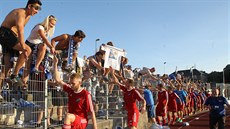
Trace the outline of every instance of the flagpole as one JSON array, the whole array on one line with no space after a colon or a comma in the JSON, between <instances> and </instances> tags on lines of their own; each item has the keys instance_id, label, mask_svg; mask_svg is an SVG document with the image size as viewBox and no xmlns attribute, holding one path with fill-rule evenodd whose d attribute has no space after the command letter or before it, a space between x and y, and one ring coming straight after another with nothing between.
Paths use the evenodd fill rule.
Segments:
<instances>
[{"instance_id":1,"label":"flagpole","mask_svg":"<svg viewBox=\"0 0 230 129\"><path fill-rule=\"evenodd\" d=\"M175 74L177 74L177 67L176 65Z\"/></svg>"},{"instance_id":2,"label":"flagpole","mask_svg":"<svg viewBox=\"0 0 230 129\"><path fill-rule=\"evenodd\" d=\"M190 69L190 71L192 75L192 80L194 83L193 71L194 67L193 65Z\"/></svg>"},{"instance_id":3,"label":"flagpole","mask_svg":"<svg viewBox=\"0 0 230 129\"><path fill-rule=\"evenodd\" d=\"M97 51L97 42L101 40L99 38L95 40L95 54Z\"/></svg>"}]
</instances>

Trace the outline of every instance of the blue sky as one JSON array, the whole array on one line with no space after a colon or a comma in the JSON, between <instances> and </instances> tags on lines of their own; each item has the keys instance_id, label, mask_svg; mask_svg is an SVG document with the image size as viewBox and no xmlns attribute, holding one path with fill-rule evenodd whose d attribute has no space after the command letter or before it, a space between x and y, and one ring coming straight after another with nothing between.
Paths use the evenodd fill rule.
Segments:
<instances>
[{"instance_id":1,"label":"blue sky","mask_svg":"<svg viewBox=\"0 0 230 129\"><path fill-rule=\"evenodd\" d=\"M52 14L58 19L54 36L66 33L72 34L79 29L83 30L87 36L82 43L79 52L80 57L93 55L95 51L95 40L98 38L97 46L108 41L112 41L116 47L125 49L130 63L133 68L138 67L155 67L159 74L175 72L176 66L178 70L189 69L195 65L198 70L202 70L208 73L215 71L221 71L226 65L230 63L229 38L229 9L228 11L229 4L228 0L42 0L43 4L42 11L33 17L25 27L25 38L27 38L31 30L35 24L42 22L45 17ZM25 7L27 0L0 0L0 22L2 22L4 17L14 8Z\"/></svg>"}]
</instances>

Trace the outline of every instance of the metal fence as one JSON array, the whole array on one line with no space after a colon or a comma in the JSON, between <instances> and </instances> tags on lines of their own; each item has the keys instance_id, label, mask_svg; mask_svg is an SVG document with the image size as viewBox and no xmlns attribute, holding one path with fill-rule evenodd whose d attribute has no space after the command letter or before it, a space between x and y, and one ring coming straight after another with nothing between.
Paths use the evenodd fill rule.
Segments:
<instances>
[{"instance_id":1,"label":"metal fence","mask_svg":"<svg viewBox=\"0 0 230 129\"><path fill-rule=\"evenodd\" d=\"M67 105L68 99L66 94L59 86L51 85L52 80L46 80L45 74L46 73L42 72L38 74L31 74L28 83L28 87L19 86L17 82L13 84L8 81L2 77L1 80L1 96L2 96L0 104L0 128L38 128L38 127L47 129L49 126L56 127L61 127L63 124L64 117L67 112ZM106 82L101 82L96 88L96 101L94 101L94 106L96 113L97 119L107 119L117 117L125 112L123 109L123 98L118 86L114 85L113 91L109 93L109 87L112 87ZM123 122L122 121L120 127L124 127ZM84 87L87 89L87 86Z\"/></svg>"},{"instance_id":2,"label":"metal fence","mask_svg":"<svg viewBox=\"0 0 230 129\"><path fill-rule=\"evenodd\" d=\"M57 128L62 126L65 114L68 112L67 107L68 98L66 93L61 90L60 86L52 84L52 79L47 80L44 72L40 72L39 74L31 74L26 88L21 86L17 83L12 84L9 80L1 76L0 82L1 86L1 94L2 98L0 100L0 128L35 128L39 127L47 129L49 126ZM117 85L113 85L108 82L104 81L100 81L102 77L98 76L96 79L96 83L92 79L83 83L83 87L88 90L92 93L92 88L96 89L95 90L94 106L96 114L97 119L112 119L121 118L126 111L123 108L123 98L122 93ZM223 93L229 100L230 96L230 84L219 84L223 86ZM135 77L135 86L139 86L146 85L141 83L149 82L141 78ZM63 80L67 82L68 80L68 74L63 74ZM122 118L121 122L115 126L125 127L124 123ZM4 70L4 66L0 66L1 70ZM90 83L95 83L89 88ZM154 87L156 82L151 83Z\"/></svg>"}]
</instances>

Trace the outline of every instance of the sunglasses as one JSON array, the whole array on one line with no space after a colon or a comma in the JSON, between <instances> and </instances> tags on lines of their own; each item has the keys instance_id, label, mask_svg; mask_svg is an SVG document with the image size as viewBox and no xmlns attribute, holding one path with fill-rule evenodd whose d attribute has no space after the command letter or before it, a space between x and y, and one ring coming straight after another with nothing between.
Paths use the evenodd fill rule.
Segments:
<instances>
[{"instance_id":1,"label":"sunglasses","mask_svg":"<svg viewBox=\"0 0 230 129\"><path fill-rule=\"evenodd\" d=\"M41 6L31 5L31 7L32 7L36 10L40 11L41 10Z\"/></svg>"},{"instance_id":2,"label":"sunglasses","mask_svg":"<svg viewBox=\"0 0 230 129\"><path fill-rule=\"evenodd\" d=\"M52 15L49 15L48 19L49 17L49 20L53 20L57 21L56 17Z\"/></svg>"},{"instance_id":3,"label":"sunglasses","mask_svg":"<svg viewBox=\"0 0 230 129\"><path fill-rule=\"evenodd\" d=\"M51 15L50 14L49 18L55 18L55 16Z\"/></svg>"}]
</instances>

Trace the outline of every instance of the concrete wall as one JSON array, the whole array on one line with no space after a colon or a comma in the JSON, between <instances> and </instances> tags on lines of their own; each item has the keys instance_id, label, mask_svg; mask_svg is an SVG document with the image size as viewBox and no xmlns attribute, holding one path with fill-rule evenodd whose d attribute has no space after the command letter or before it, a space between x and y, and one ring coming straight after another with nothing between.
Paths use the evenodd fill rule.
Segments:
<instances>
[{"instance_id":1,"label":"concrete wall","mask_svg":"<svg viewBox=\"0 0 230 129\"><path fill-rule=\"evenodd\" d=\"M147 112L146 112L142 114L140 113L139 121L138 126L137 128L140 129L149 129L148 126L148 121Z\"/></svg>"},{"instance_id":2,"label":"concrete wall","mask_svg":"<svg viewBox=\"0 0 230 129\"><path fill-rule=\"evenodd\" d=\"M113 120L111 119L106 120L102 119L97 119L97 128L100 129L112 129L113 125ZM86 129L93 129L93 126L91 120L90 120L88 125Z\"/></svg>"},{"instance_id":3,"label":"concrete wall","mask_svg":"<svg viewBox=\"0 0 230 129\"><path fill-rule=\"evenodd\" d=\"M110 129L117 129L117 127L123 127L123 129L126 129L127 127L127 117L125 113L124 115L122 115L111 117L112 120L113 118L113 128ZM147 112L146 112L142 114L140 112L139 120L137 128L140 129L149 129L148 127L148 123Z\"/></svg>"},{"instance_id":4,"label":"concrete wall","mask_svg":"<svg viewBox=\"0 0 230 129\"><path fill-rule=\"evenodd\" d=\"M126 129L127 127L127 118L126 114L118 114L111 117L110 116L108 120L102 119L97 119L97 123L98 129L117 129L119 127L123 128L121 129ZM146 112L142 114L140 113L138 125L138 129L148 129L148 123L147 112ZM15 110L13 115L9 116L1 115L0 123L7 125L13 125L15 121L16 114L16 110ZM87 128L88 129L93 129L92 121L90 120L88 125ZM22 112L21 119L21 120L25 119L24 116L24 112ZM61 129L61 127L56 128L59 129ZM29 118L28 120L30 120Z\"/></svg>"}]
</instances>

